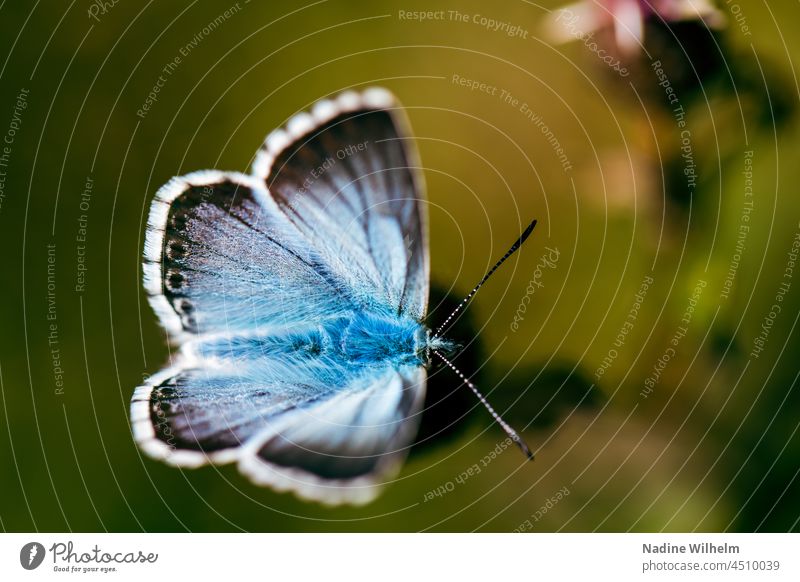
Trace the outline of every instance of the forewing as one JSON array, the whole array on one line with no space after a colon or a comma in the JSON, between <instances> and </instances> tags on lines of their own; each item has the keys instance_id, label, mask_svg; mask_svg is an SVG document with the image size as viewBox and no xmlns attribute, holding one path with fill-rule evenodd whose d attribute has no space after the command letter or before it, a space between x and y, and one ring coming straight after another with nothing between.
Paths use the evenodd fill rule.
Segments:
<instances>
[{"instance_id":1,"label":"forewing","mask_svg":"<svg viewBox=\"0 0 800 582\"><path fill-rule=\"evenodd\" d=\"M253 176L264 181L281 211L309 238L331 266L355 293L361 306L378 309L382 307L420 319L426 314L429 279L427 221L422 180L415 148L409 136L407 119L391 93L381 89L371 89L359 94L347 91L335 99L318 102L309 113L302 113L292 118L285 128L271 133L255 158Z\"/></svg>"},{"instance_id":2,"label":"forewing","mask_svg":"<svg viewBox=\"0 0 800 582\"><path fill-rule=\"evenodd\" d=\"M173 179L158 192L151 208L145 247L144 280L150 303L173 338L183 342L189 336L203 333L234 332L260 327L312 322L351 310L354 304L342 281L333 274L325 260L277 208L261 182L240 174L205 171Z\"/></svg>"}]
</instances>

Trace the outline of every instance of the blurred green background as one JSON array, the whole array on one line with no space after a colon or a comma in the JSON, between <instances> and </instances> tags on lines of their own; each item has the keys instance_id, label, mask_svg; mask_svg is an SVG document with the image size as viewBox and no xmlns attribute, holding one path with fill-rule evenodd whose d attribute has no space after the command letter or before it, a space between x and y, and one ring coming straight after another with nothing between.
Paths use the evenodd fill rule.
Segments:
<instances>
[{"instance_id":1,"label":"blurred green background","mask_svg":"<svg viewBox=\"0 0 800 582\"><path fill-rule=\"evenodd\" d=\"M474 531L797 531L800 515L799 334L800 274L786 271L800 226L797 61L800 57L797 3L737 2L748 28L746 35L727 3L719 6L729 25L712 33L697 23L648 24L644 51L624 56L631 75L616 75L581 41L557 45L547 39L542 24L556 2L353 2L271 3L229 2L74 2L0 3L0 134L14 129L1 170L2 304L0 311L0 527L8 531ZM491 452L504 435L482 410L473 410L444 436L428 439L415 450L397 481L373 504L358 508L326 508L251 485L232 467L180 471L142 457L129 435L128 404L133 388L168 360L165 337L142 293L140 271L145 216L155 190L172 176L207 167L246 171L265 134L323 96L372 85L390 87L408 109L425 170L431 214L431 258L434 283L457 300L468 291L532 217L541 221L530 243L479 293L458 339L479 345L481 356L458 361L538 452L532 464L510 448L466 481L456 478ZM688 188L679 127L651 63L660 60L684 109L697 186ZM468 17L420 22L401 17L401 11L455 10ZM672 344L698 281L705 282L684 335ZM647 398L645 384L671 345L674 353ZM653 278L635 321L627 318L645 278ZM483 25L477 15L519 27L513 36ZM136 115L162 74L159 97L144 115ZM456 380L438 372L435 390L459 390ZM746 152L752 152L752 197L746 197ZM461 86L453 75L487 84L487 92ZM767 318L768 335L759 355L751 353ZM52 349L57 348L64 387L57 386ZM614 341L627 320L632 323L621 344ZM443 307L430 314L434 325L448 313ZM558 262L536 269L556 249ZM84 257L84 290L76 290ZM185 52L170 74L163 70ZM426 422L437 432L435 413Z\"/></svg>"}]
</instances>

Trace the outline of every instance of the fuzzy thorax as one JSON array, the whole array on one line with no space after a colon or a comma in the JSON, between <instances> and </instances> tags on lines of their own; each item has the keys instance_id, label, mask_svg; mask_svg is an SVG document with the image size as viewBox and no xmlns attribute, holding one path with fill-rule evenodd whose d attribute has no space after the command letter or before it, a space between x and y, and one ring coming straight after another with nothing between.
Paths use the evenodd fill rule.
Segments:
<instances>
[{"instance_id":1,"label":"fuzzy thorax","mask_svg":"<svg viewBox=\"0 0 800 582\"><path fill-rule=\"evenodd\" d=\"M453 343L447 340L433 336L428 328L411 318L402 316L389 316L366 313L361 313L353 316L343 331L341 338L342 355L348 360L361 363L389 363L416 365L424 365L428 363L430 350L437 349L449 351L455 347Z\"/></svg>"}]
</instances>

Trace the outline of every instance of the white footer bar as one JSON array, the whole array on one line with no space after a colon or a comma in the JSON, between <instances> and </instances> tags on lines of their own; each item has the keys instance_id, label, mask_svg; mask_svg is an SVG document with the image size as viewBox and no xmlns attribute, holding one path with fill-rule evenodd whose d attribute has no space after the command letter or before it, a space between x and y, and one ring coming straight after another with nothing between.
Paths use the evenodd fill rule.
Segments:
<instances>
[{"instance_id":1,"label":"white footer bar","mask_svg":"<svg viewBox=\"0 0 800 582\"><path fill-rule=\"evenodd\" d=\"M452 580L506 581L579 579L594 580L800 580L800 537L796 534L4 534L0 536L0 580L116 580L169 579L190 582L189 576L200 575L202 580L224 577L225 582L244 580L310 580L316 578L329 582Z\"/></svg>"}]
</instances>

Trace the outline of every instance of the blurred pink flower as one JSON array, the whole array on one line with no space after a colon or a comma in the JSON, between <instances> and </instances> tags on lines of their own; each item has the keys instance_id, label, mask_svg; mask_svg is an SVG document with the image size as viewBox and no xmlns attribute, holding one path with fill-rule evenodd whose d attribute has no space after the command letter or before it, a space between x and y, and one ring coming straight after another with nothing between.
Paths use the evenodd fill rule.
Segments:
<instances>
[{"instance_id":1,"label":"blurred pink flower","mask_svg":"<svg viewBox=\"0 0 800 582\"><path fill-rule=\"evenodd\" d=\"M548 15L544 24L546 37L557 43L580 39L585 41L589 40L598 32L608 28L613 28L615 43L620 51L627 54L633 54L642 47L645 21L652 18L668 21L700 20L710 27L721 27L725 22L724 15L716 9L710 0L583 0L555 10Z\"/></svg>"}]
</instances>

